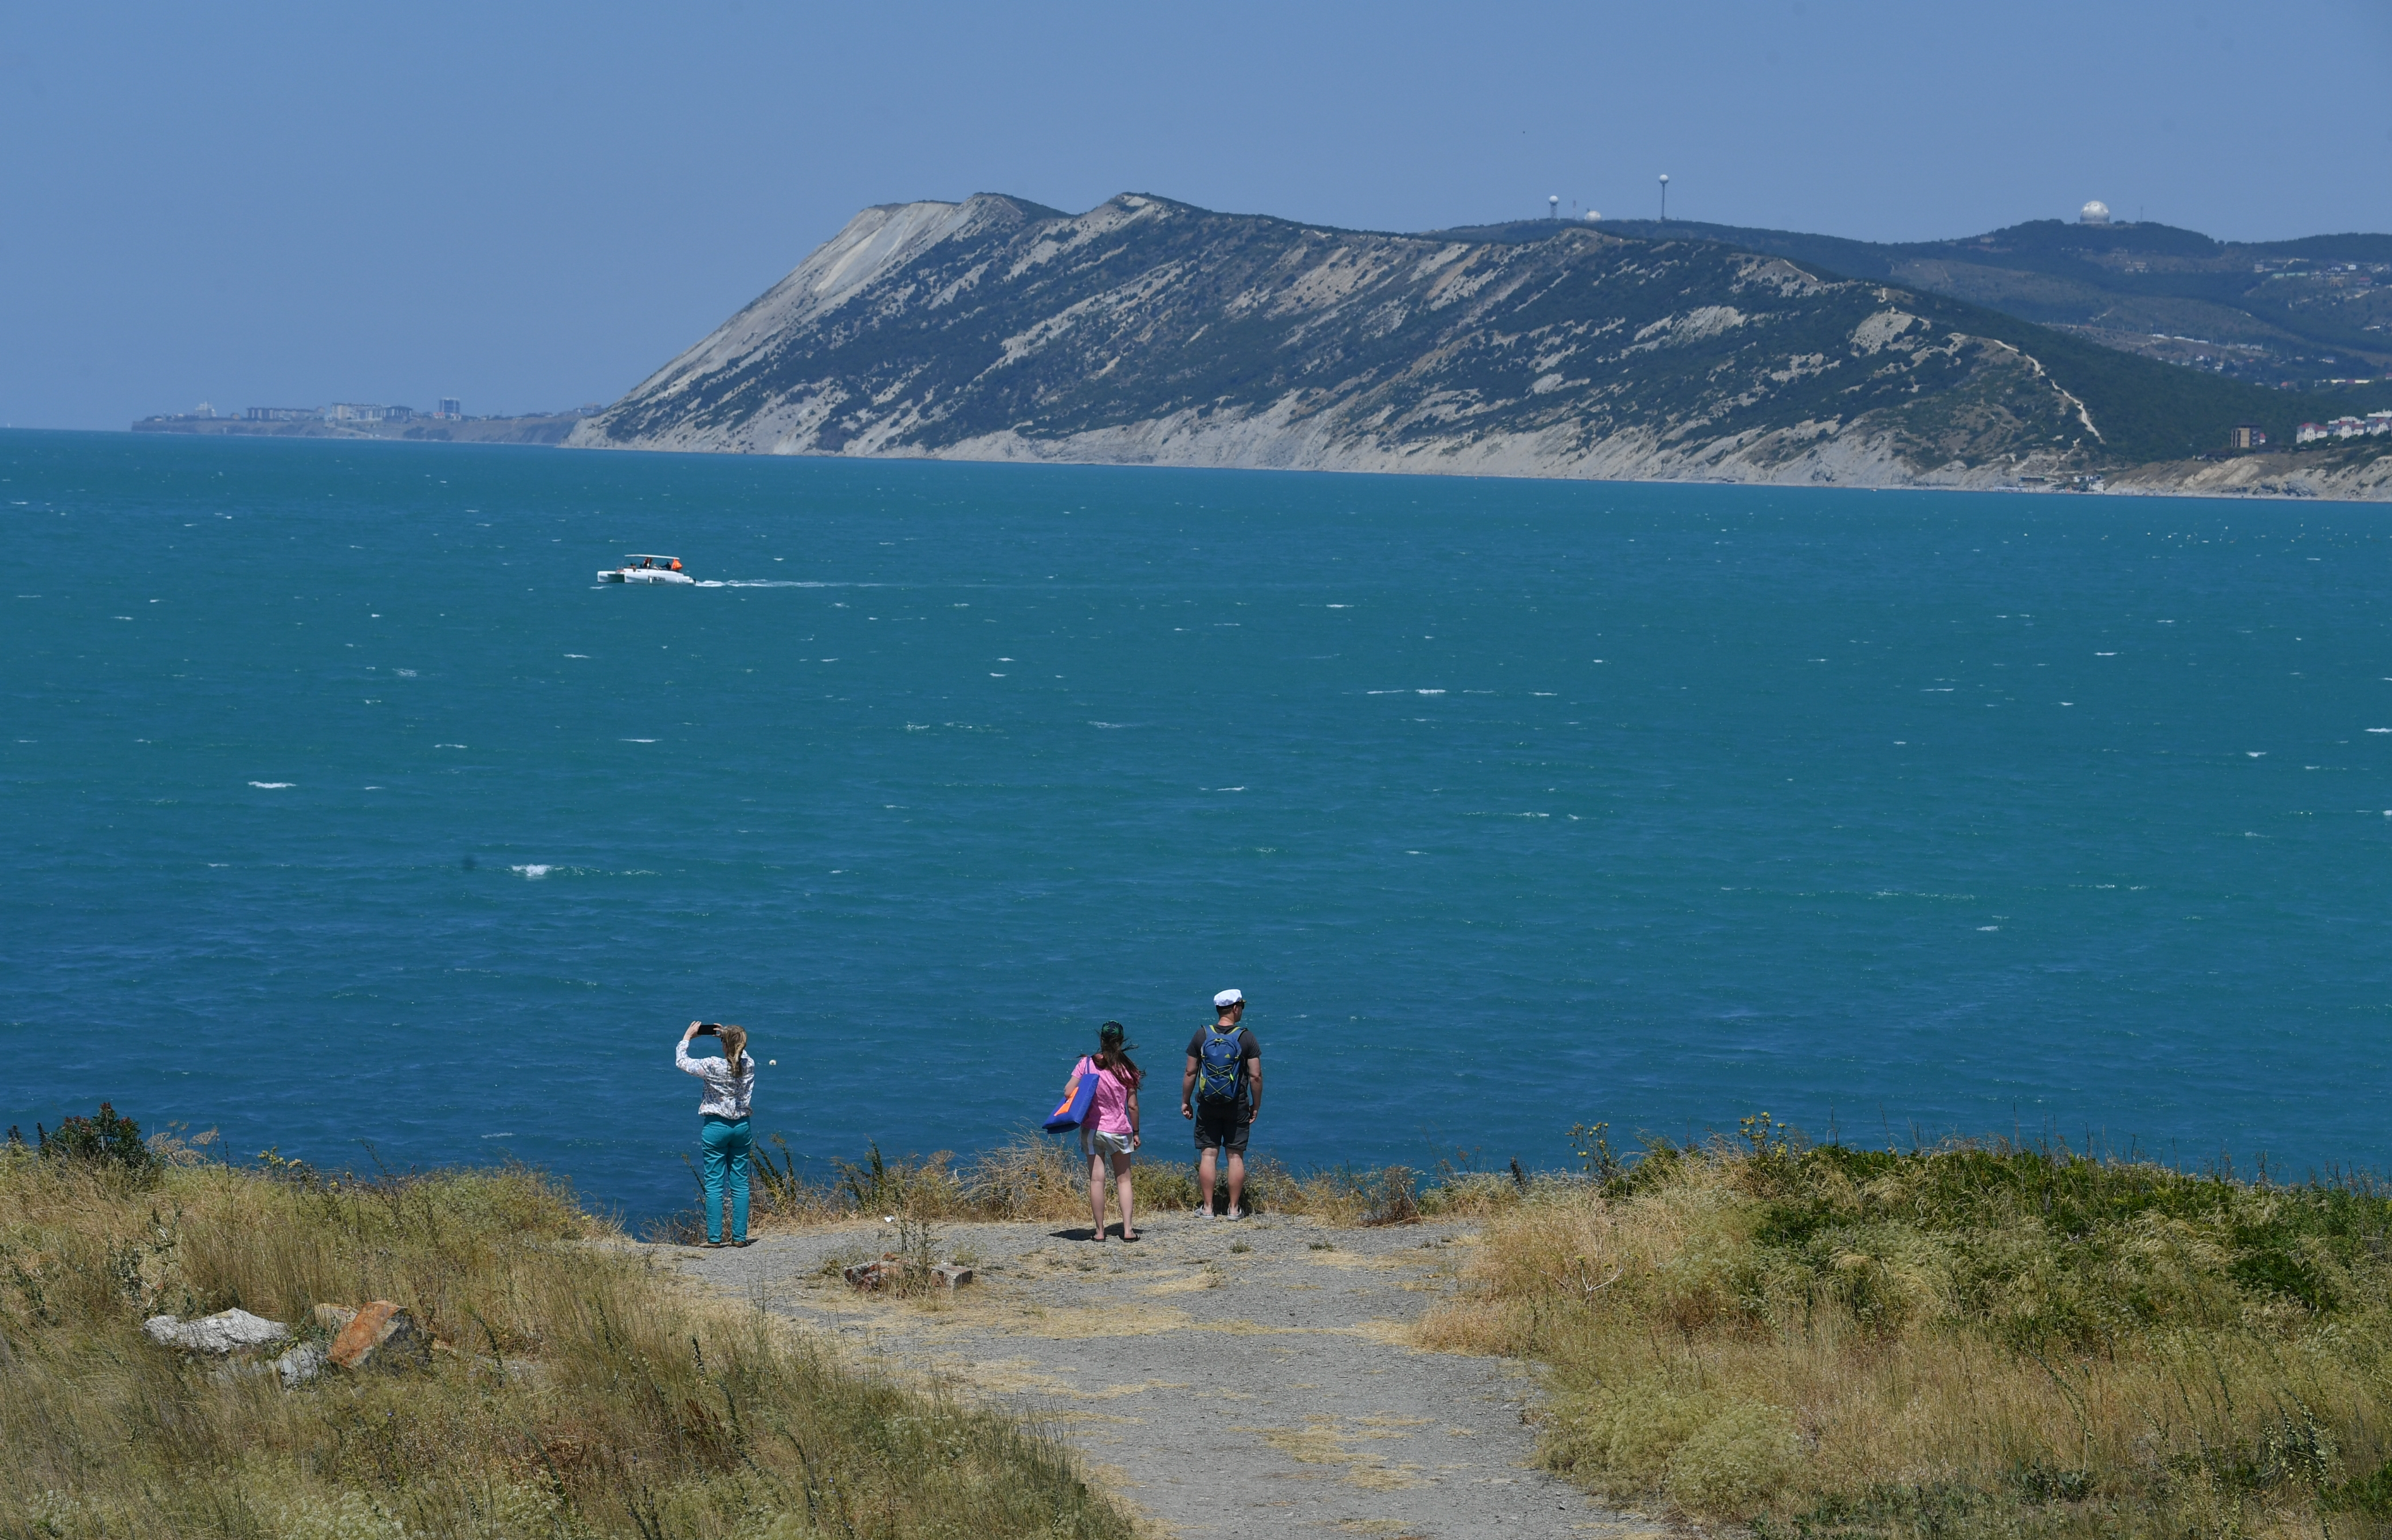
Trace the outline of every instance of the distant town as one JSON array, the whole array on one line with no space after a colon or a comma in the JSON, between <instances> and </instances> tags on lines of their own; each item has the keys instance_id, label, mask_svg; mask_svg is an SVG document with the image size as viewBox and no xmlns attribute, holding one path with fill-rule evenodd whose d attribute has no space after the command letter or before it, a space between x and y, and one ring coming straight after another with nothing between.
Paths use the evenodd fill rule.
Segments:
<instances>
[{"instance_id":1,"label":"distant town","mask_svg":"<svg viewBox=\"0 0 2392 1540\"><path fill-rule=\"evenodd\" d=\"M2306 444L2331 439L2348 439L2362 436L2392 435L2392 409L2369 413L2365 417L2352 416L2338 417L2325 423L2306 422L2299 425L2295 434L2295 443Z\"/></svg>"},{"instance_id":2,"label":"distant town","mask_svg":"<svg viewBox=\"0 0 2392 1540\"><path fill-rule=\"evenodd\" d=\"M562 442L581 421L604 409L595 402L560 412L474 416L464 412L460 398L445 397L428 413L405 405L339 402L321 407L249 406L235 413L221 413L205 401L188 413L154 415L132 423L135 432L233 436L370 438L434 442L554 444Z\"/></svg>"},{"instance_id":3,"label":"distant town","mask_svg":"<svg viewBox=\"0 0 2392 1540\"><path fill-rule=\"evenodd\" d=\"M146 422L215 422L289 423L318 421L354 423L405 423L418 421L460 422L491 421L519 421L528 418L592 416L604 409L602 404L589 403L566 412L510 414L486 417L470 416L463 411L460 398L442 397L433 411L424 412L405 405L341 403L314 407L250 406L231 414L219 414L210 403L202 402L188 414L162 414L140 420Z\"/></svg>"}]
</instances>

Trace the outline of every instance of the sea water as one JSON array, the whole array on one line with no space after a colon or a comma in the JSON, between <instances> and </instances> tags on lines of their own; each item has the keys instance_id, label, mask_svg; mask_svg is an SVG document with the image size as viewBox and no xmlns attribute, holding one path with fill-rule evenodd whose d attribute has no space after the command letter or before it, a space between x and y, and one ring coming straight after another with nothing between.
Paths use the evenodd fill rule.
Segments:
<instances>
[{"instance_id":1,"label":"sea water","mask_svg":"<svg viewBox=\"0 0 2392 1540\"><path fill-rule=\"evenodd\" d=\"M1105 1018L1124 1020L1149 1069L1146 1159L1185 1158L1176 1092L1184 1048L1217 989L1243 989L1268 1074L1254 1145L1296 1165L1566 1164L1575 1122L1686 1138L1758 1113L1861 1143L2011 1133L2297 1172L2386 1158L2392 836L2392 531L2376 507L578 453L547 450L13 433L0 436L0 1121L46 1124L97 1105L332 1167L526 1159L636 1215L687 1203L698 1086L672 1069L672 1043L691 1018L745 1023L762 1059L756 1119L804 1162L990 1145L1034 1123ZM629 551L677 554L701 587L626 589L592 578Z\"/></svg>"}]
</instances>

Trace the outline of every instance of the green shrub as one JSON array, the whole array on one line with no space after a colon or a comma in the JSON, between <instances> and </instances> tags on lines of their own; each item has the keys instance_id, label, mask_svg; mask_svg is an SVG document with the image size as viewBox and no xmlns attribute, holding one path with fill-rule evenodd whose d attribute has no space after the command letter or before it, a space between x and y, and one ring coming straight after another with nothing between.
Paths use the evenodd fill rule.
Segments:
<instances>
[{"instance_id":1,"label":"green shrub","mask_svg":"<svg viewBox=\"0 0 2392 1540\"><path fill-rule=\"evenodd\" d=\"M117 1114L110 1103L103 1101L94 1117L70 1116L54 1133L37 1127L41 1153L53 1158L111 1166L132 1172L148 1173L158 1162L134 1120Z\"/></svg>"}]
</instances>

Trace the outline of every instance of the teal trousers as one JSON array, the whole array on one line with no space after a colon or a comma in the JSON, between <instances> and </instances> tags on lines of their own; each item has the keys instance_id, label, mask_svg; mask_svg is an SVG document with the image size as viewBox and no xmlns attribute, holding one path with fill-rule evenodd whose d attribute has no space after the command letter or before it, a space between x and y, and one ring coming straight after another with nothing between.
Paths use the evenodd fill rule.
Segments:
<instances>
[{"instance_id":1,"label":"teal trousers","mask_svg":"<svg viewBox=\"0 0 2392 1540\"><path fill-rule=\"evenodd\" d=\"M733 1120L715 1115L703 1115L701 1132L703 1150L702 1175L708 1240L720 1243L723 1238L722 1200L727 1171L732 1205L732 1240L744 1241L748 1236L751 1134L748 1119Z\"/></svg>"}]
</instances>

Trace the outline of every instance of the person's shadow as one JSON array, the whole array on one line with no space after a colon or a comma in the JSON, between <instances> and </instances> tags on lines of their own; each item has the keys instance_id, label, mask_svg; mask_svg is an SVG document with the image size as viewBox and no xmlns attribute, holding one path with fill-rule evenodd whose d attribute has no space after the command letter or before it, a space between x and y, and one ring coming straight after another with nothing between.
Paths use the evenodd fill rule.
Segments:
<instances>
[{"instance_id":1,"label":"person's shadow","mask_svg":"<svg viewBox=\"0 0 2392 1540\"><path fill-rule=\"evenodd\" d=\"M1050 1238L1078 1242L1088 1242L1097 1239L1097 1232L1091 1227L1077 1227L1050 1232ZM1126 1244L1138 1244L1139 1236L1124 1236L1121 1234L1122 1226L1117 1223L1107 1226L1104 1235L1114 1240L1120 1240Z\"/></svg>"}]
</instances>

